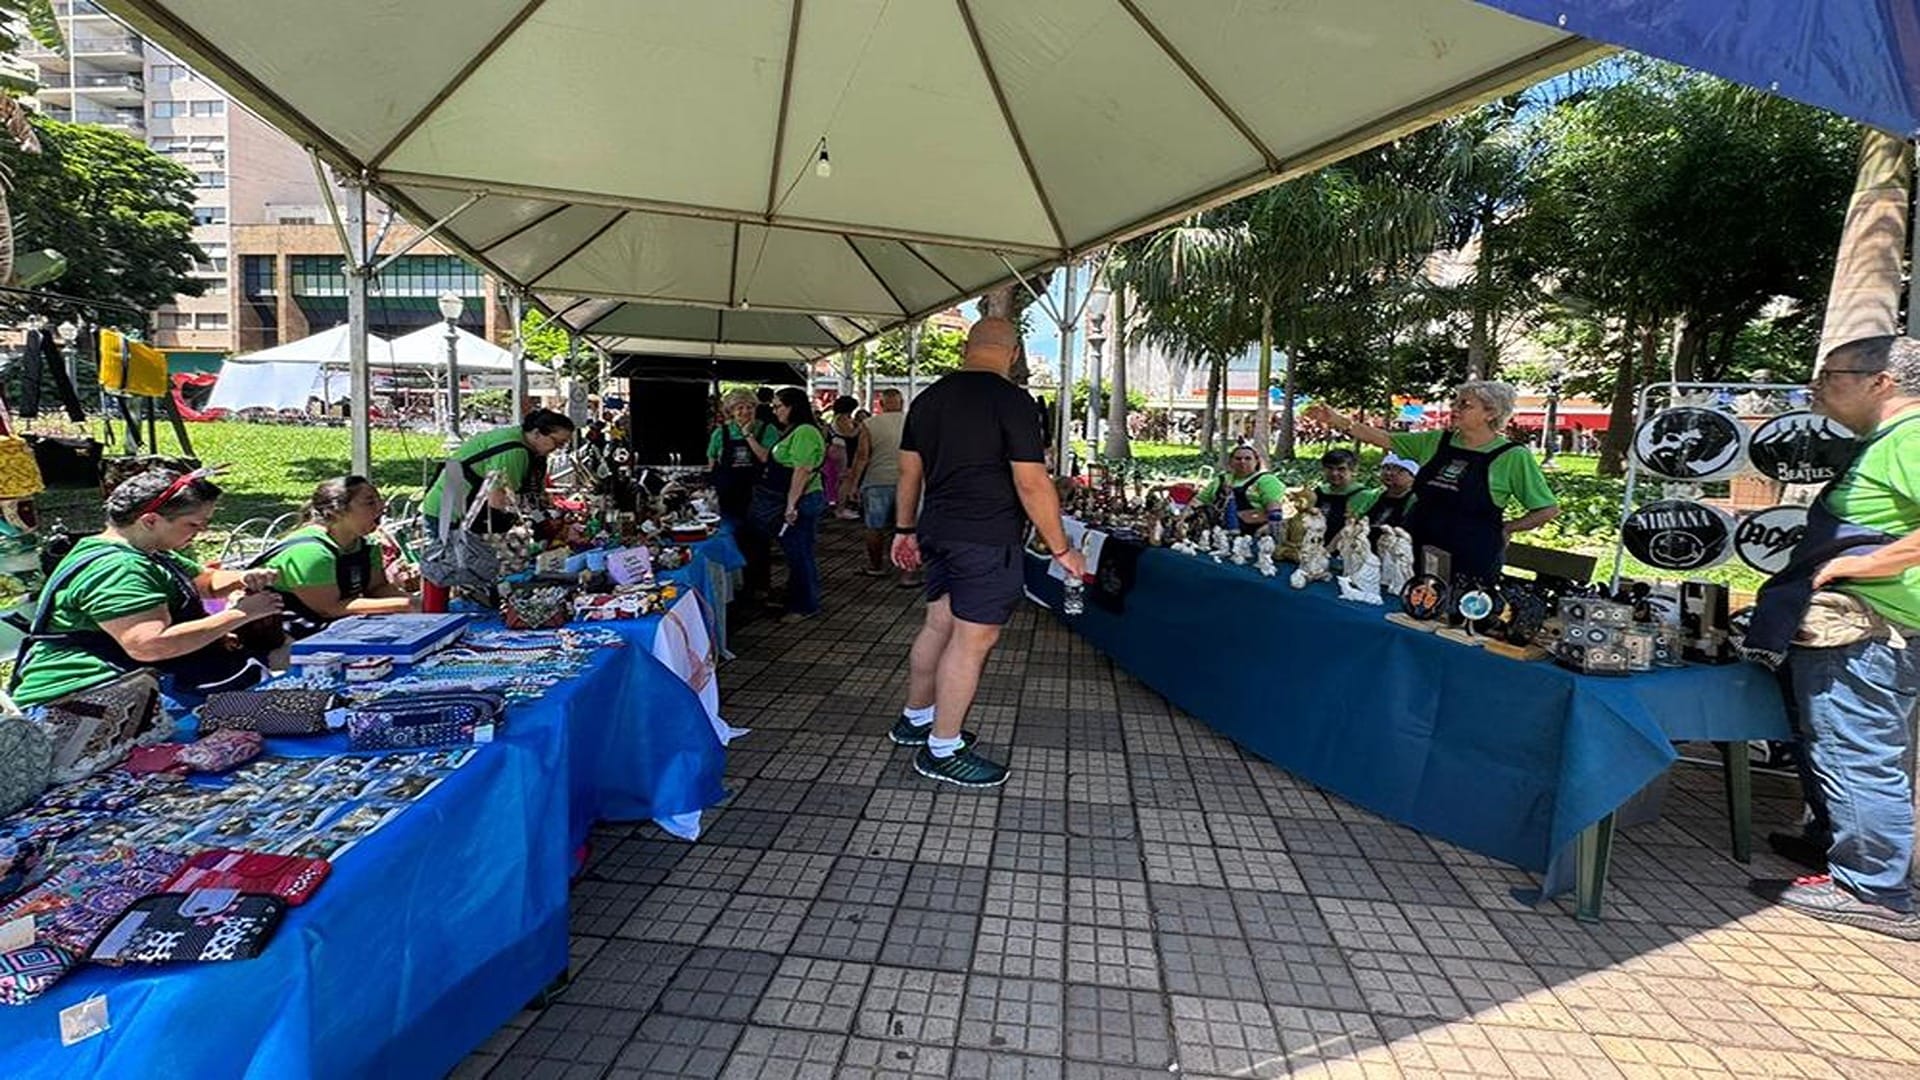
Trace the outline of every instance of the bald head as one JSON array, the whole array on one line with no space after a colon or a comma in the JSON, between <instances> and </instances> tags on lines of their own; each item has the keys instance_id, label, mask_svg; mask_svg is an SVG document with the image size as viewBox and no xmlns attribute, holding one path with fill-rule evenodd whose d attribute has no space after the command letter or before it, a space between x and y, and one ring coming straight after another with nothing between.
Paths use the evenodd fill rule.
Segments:
<instances>
[{"instance_id":1,"label":"bald head","mask_svg":"<svg viewBox=\"0 0 1920 1080\"><path fill-rule=\"evenodd\" d=\"M968 366L988 368L1004 374L1010 369L1018 344L1018 330L1010 320L1000 317L988 317L977 322L970 328L965 347L965 358Z\"/></svg>"}]
</instances>

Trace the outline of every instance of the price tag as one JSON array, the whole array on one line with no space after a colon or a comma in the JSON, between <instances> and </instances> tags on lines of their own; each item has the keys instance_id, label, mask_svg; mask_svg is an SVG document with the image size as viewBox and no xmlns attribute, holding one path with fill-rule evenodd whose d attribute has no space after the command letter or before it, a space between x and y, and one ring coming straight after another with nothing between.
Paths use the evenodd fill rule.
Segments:
<instances>
[{"instance_id":1,"label":"price tag","mask_svg":"<svg viewBox=\"0 0 1920 1080\"><path fill-rule=\"evenodd\" d=\"M8 952L31 947L35 942L35 920L33 915L29 914L0 926L0 953Z\"/></svg>"},{"instance_id":2,"label":"price tag","mask_svg":"<svg viewBox=\"0 0 1920 1080\"><path fill-rule=\"evenodd\" d=\"M111 1027L105 995L97 995L60 1011L59 1018L62 1046L70 1046L107 1031Z\"/></svg>"}]
</instances>

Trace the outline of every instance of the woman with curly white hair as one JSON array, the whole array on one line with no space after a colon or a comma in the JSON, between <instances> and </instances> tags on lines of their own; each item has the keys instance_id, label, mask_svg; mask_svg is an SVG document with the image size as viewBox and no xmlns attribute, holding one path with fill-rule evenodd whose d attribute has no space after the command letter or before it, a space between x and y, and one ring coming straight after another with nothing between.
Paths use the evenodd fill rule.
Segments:
<instances>
[{"instance_id":1,"label":"woman with curly white hair","mask_svg":"<svg viewBox=\"0 0 1920 1080\"><path fill-rule=\"evenodd\" d=\"M1495 381L1470 381L1455 388L1448 430L1391 433L1340 414L1320 403L1310 407L1306 415L1338 431L1420 464L1406 525L1416 544L1416 565L1420 565L1423 549L1438 548L1450 555L1452 574L1487 584L1497 580L1503 566L1506 542L1511 535L1540 527L1560 514L1557 500L1532 453L1502 435L1514 412L1516 394L1511 384ZM1506 518L1509 505L1522 511L1516 518Z\"/></svg>"}]
</instances>

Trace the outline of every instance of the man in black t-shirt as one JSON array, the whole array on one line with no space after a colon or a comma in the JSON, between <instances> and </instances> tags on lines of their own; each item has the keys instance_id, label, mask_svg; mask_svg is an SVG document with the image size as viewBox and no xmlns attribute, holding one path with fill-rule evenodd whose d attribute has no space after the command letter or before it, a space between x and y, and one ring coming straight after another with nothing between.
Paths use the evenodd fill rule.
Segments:
<instances>
[{"instance_id":1,"label":"man in black t-shirt","mask_svg":"<svg viewBox=\"0 0 1920 1080\"><path fill-rule=\"evenodd\" d=\"M1007 319L987 318L975 324L968 335L963 368L940 379L913 402L901 440L893 560L904 571L926 566L927 617L912 649L907 706L889 735L895 743L920 747L914 766L921 775L966 787L989 788L1004 783L1008 769L973 752L973 738L961 729L983 666L1024 589L1023 533L1029 518L1067 574L1085 575L1085 560L1066 540L1056 491L1044 465L1045 437L1030 397L1006 378L1017 348L1019 331Z\"/></svg>"}]
</instances>

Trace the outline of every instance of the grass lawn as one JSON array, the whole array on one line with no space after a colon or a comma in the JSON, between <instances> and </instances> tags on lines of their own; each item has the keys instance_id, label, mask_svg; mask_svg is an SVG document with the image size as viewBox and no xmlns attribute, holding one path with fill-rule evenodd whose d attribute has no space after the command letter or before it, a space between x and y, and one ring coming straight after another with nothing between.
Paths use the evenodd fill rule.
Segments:
<instances>
[{"instance_id":1,"label":"grass lawn","mask_svg":"<svg viewBox=\"0 0 1920 1080\"><path fill-rule=\"evenodd\" d=\"M212 558L232 527L254 517L272 518L304 508L317 482L344 474L349 468L350 449L348 428L216 422L188 425L196 456L205 463L231 466L216 479L226 492L199 554ZM388 499L424 491L423 476L441 460L441 441L432 435L376 430L373 435L374 479ZM105 521L101 498L94 489L51 490L35 498L43 529L59 522L77 536L99 531ZM161 435L161 453L176 452L170 432Z\"/></svg>"}]
</instances>

